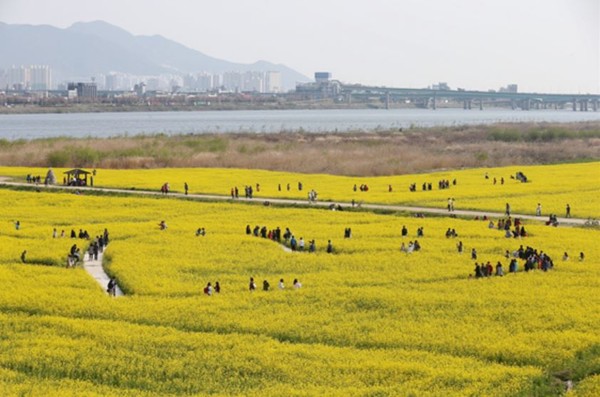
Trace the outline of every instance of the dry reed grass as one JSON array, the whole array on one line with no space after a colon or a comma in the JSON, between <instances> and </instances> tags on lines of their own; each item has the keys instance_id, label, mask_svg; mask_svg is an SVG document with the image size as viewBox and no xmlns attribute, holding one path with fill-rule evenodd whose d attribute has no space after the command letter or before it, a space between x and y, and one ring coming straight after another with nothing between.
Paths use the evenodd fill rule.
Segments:
<instances>
[{"instance_id":1,"label":"dry reed grass","mask_svg":"<svg viewBox=\"0 0 600 397\"><path fill-rule=\"evenodd\" d=\"M259 169L361 176L372 176L413 173L452 168L496 166L519 164L542 164L600 159L600 126L596 123L576 123L571 124L501 124L490 126L470 126L367 133L341 133L215 134L166 136L162 135L97 139L92 138L80 139L61 138L26 141L0 141L0 165L118 168L195 167L214 167Z\"/></svg>"}]
</instances>

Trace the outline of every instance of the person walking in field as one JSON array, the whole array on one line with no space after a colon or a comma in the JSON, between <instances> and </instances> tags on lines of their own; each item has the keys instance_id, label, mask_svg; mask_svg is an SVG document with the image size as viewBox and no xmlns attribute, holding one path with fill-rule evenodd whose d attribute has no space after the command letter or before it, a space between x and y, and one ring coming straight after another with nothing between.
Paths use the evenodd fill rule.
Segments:
<instances>
[{"instance_id":1,"label":"person walking in field","mask_svg":"<svg viewBox=\"0 0 600 397\"><path fill-rule=\"evenodd\" d=\"M250 278L249 287L249 291L253 292L254 291L256 290L256 285L254 281L254 278L252 277Z\"/></svg>"},{"instance_id":2,"label":"person walking in field","mask_svg":"<svg viewBox=\"0 0 600 397\"><path fill-rule=\"evenodd\" d=\"M566 218L570 218L571 216L571 208L569 204L566 204Z\"/></svg>"},{"instance_id":3,"label":"person walking in field","mask_svg":"<svg viewBox=\"0 0 600 397\"><path fill-rule=\"evenodd\" d=\"M216 281L215 283L214 290L216 293L220 293L221 291L221 289L219 281Z\"/></svg>"},{"instance_id":4,"label":"person walking in field","mask_svg":"<svg viewBox=\"0 0 600 397\"><path fill-rule=\"evenodd\" d=\"M536 216L542 216L542 208L540 203L538 203L536 209Z\"/></svg>"},{"instance_id":5,"label":"person walking in field","mask_svg":"<svg viewBox=\"0 0 600 397\"><path fill-rule=\"evenodd\" d=\"M284 280L285 279L281 278L278 284L278 288L281 290L285 289Z\"/></svg>"},{"instance_id":6,"label":"person walking in field","mask_svg":"<svg viewBox=\"0 0 600 397\"><path fill-rule=\"evenodd\" d=\"M332 240L328 240L328 243L326 251L328 253L333 253L333 247L331 241Z\"/></svg>"},{"instance_id":7,"label":"person walking in field","mask_svg":"<svg viewBox=\"0 0 600 397\"><path fill-rule=\"evenodd\" d=\"M270 285L268 281L266 280L264 280L263 283L263 291L269 291Z\"/></svg>"},{"instance_id":8,"label":"person walking in field","mask_svg":"<svg viewBox=\"0 0 600 397\"><path fill-rule=\"evenodd\" d=\"M505 210L505 214L506 216L510 216L511 210L510 204L508 203L506 203Z\"/></svg>"},{"instance_id":9,"label":"person walking in field","mask_svg":"<svg viewBox=\"0 0 600 397\"><path fill-rule=\"evenodd\" d=\"M184 182L184 187L185 195L188 195L189 186L188 186L187 182Z\"/></svg>"},{"instance_id":10,"label":"person walking in field","mask_svg":"<svg viewBox=\"0 0 600 397\"><path fill-rule=\"evenodd\" d=\"M24 250L21 255L20 258L22 262L22 263L26 263L26 258L27 252L28 251Z\"/></svg>"}]
</instances>

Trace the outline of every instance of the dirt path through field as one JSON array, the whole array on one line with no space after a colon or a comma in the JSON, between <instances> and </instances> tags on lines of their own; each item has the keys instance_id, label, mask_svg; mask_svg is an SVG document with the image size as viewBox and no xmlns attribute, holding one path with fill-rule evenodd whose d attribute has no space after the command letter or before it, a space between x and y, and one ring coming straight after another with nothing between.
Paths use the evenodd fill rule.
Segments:
<instances>
[{"instance_id":1,"label":"dirt path through field","mask_svg":"<svg viewBox=\"0 0 600 397\"><path fill-rule=\"evenodd\" d=\"M248 199L244 198L232 200L230 195L198 194L168 193L167 197L193 199L213 201L250 202L267 205L278 205L309 207L333 207L334 211L341 207L343 211L352 208L351 203L343 202L315 202L309 203L308 200L282 199L264 197ZM445 208L437 208L399 205L371 204L363 203L354 208L372 210L394 211L418 214L429 214L439 216L474 218L486 216L491 219L504 218L504 213L499 212L476 210L457 210L450 212ZM57 189L75 193L96 192L111 193L127 195L154 196L165 196L159 191L137 190L91 187L72 187L60 185L37 185L37 189ZM561 217L557 218L559 225L584 225L587 220L579 218L566 218ZM0 177L0 186L25 187L30 188L36 186L28 183L11 182L5 177ZM511 217L542 222L548 220L547 216L538 216L514 213Z\"/></svg>"}]
</instances>

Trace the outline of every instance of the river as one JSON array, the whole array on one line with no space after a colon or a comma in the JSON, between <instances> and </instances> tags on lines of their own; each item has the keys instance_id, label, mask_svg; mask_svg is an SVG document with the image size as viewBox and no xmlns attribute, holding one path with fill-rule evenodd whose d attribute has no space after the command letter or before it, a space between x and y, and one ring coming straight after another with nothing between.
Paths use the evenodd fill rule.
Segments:
<instances>
[{"instance_id":1,"label":"river","mask_svg":"<svg viewBox=\"0 0 600 397\"><path fill-rule=\"evenodd\" d=\"M303 131L308 132L332 132L371 131L417 127L471 125L507 122L565 122L596 121L600 123L600 112L576 112L568 110L533 110L527 111L494 109L482 110L444 109L433 110L423 109L398 109L388 110L366 109L350 109L342 110L197 111L161 112L30 114L0 115L0 138L9 140L60 137L106 137L163 134L188 134L258 132L270 133Z\"/></svg>"}]
</instances>

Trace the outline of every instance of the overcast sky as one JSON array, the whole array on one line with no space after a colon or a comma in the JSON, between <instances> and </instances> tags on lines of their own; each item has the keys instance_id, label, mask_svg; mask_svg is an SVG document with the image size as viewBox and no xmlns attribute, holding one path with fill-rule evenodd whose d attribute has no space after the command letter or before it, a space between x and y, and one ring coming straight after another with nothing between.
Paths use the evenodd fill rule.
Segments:
<instances>
[{"instance_id":1,"label":"overcast sky","mask_svg":"<svg viewBox=\"0 0 600 397\"><path fill-rule=\"evenodd\" d=\"M251 63L261 59L284 64L310 77L317 71L329 71L342 82L403 87L423 87L442 81L451 87L481 90L495 89L510 83L517 83L521 92L600 93L600 0L0 0L0 21L17 24L47 24L63 28L79 21L104 20L137 35L161 35L212 56L236 62Z\"/></svg>"}]
</instances>

